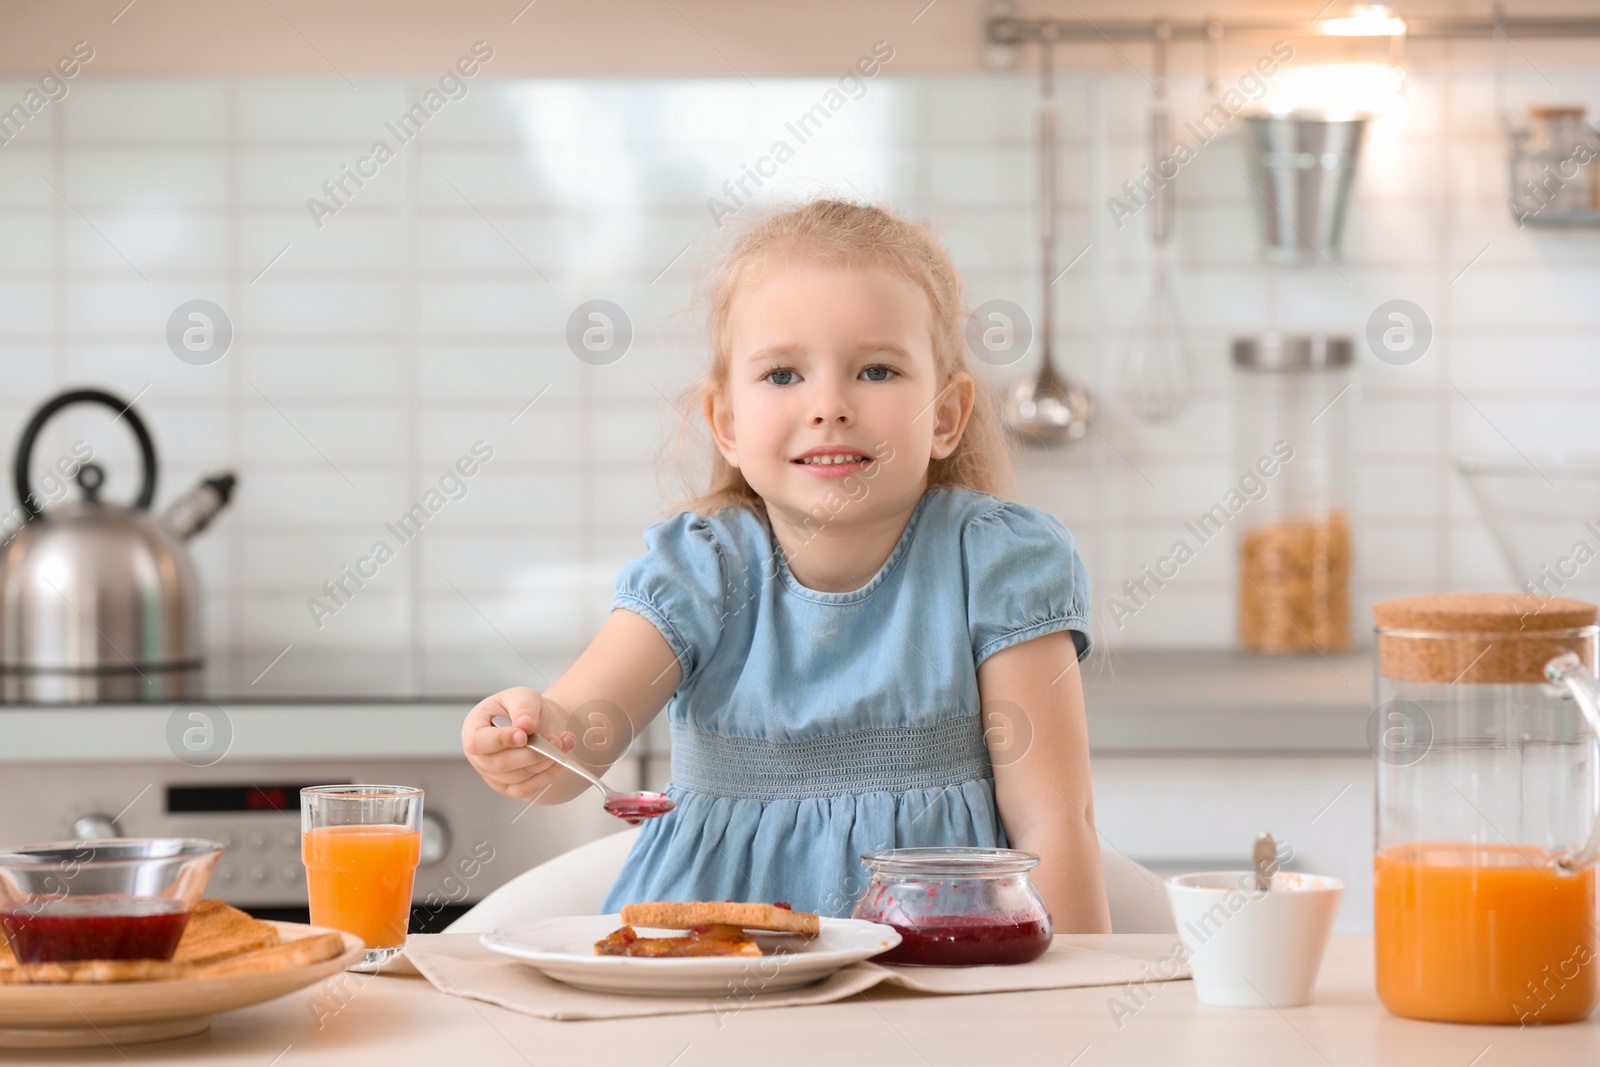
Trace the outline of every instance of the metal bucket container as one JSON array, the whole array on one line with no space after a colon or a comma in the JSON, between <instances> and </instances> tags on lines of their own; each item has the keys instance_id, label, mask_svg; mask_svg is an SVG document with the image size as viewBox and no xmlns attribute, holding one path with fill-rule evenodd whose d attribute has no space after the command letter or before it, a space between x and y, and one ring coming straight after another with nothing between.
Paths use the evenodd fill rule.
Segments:
<instances>
[{"instance_id":1,"label":"metal bucket container","mask_svg":"<svg viewBox=\"0 0 1600 1067\"><path fill-rule=\"evenodd\" d=\"M1304 263L1338 258L1349 197L1366 125L1366 117L1331 118L1318 113L1246 116L1246 152L1262 223L1266 259L1279 263Z\"/></svg>"}]
</instances>

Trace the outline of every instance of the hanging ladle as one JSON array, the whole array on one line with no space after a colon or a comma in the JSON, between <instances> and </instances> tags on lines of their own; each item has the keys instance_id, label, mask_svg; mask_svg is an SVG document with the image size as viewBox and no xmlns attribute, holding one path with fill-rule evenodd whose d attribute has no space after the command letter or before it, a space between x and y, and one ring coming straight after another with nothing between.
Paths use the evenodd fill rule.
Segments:
<instances>
[{"instance_id":1,"label":"hanging ladle","mask_svg":"<svg viewBox=\"0 0 1600 1067\"><path fill-rule=\"evenodd\" d=\"M1057 216L1057 150L1058 118L1053 73L1053 37L1048 36L1041 44L1041 85L1039 142L1041 162L1041 234L1042 308L1040 328L1042 362L1037 376L1019 381L1009 391L1003 413L1004 420L1009 429L1028 444L1043 446L1075 441L1086 435L1093 409L1089 392L1074 379L1056 370L1053 359L1053 291Z\"/></svg>"}]
</instances>

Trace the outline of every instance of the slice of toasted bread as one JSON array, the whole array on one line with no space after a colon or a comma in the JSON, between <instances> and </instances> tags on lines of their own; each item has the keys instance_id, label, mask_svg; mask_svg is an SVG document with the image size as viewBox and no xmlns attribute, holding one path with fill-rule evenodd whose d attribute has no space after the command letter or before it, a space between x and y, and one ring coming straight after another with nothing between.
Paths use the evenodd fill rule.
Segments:
<instances>
[{"instance_id":1,"label":"slice of toasted bread","mask_svg":"<svg viewBox=\"0 0 1600 1067\"><path fill-rule=\"evenodd\" d=\"M279 944L281 939L276 928L218 900L208 898L200 901L194 909L173 957L173 962L199 967Z\"/></svg>"},{"instance_id":2,"label":"slice of toasted bread","mask_svg":"<svg viewBox=\"0 0 1600 1067\"><path fill-rule=\"evenodd\" d=\"M793 933L813 938L820 933L820 918L817 914L786 909L763 903L715 902L650 902L624 906L621 910L621 922L632 926L671 929L686 929L703 924L724 923L749 929Z\"/></svg>"},{"instance_id":3,"label":"slice of toasted bread","mask_svg":"<svg viewBox=\"0 0 1600 1067\"><path fill-rule=\"evenodd\" d=\"M190 967L187 972L188 977L204 979L271 972L303 966L333 958L344 950L344 940L338 932L328 931L322 933L245 953L203 966Z\"/></svg>"},{"instance_id":4,"label":"slice of toasted bread","mask_svg":"<svg viewBox=\"0 0 1600 1067\"><path fill-rule=\"evenodd\" d=\"M19 964L0 970L0 984L30 984L103 983L173 979L185 977L187 968L183 965L168 961L143 959L127 960L95 959L89 960Z\"/></svg>"}]
</instances>

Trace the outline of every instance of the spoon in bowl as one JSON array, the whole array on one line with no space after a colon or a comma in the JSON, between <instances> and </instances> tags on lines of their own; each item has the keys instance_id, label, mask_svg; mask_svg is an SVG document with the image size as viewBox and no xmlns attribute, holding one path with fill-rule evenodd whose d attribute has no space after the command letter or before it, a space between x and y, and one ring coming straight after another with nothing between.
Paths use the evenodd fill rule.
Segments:
<instances>
[{"instance_id":1,"label":"spoon in bowl","mask_svg":"<svg viewBox=\"0 0 1600 1067\"><path fill-rule=\"evenodd\" d=\"M603 806L607 812L636 826L644 819L658 817L675 809L675 802L665 794L649 791L622 792L614 789L540 736L530 732L527 746L581 777L603 793ZM494 716L491 721L495 727L507 727L513 725L507 716Z\"/></svg>"},{"instance_id":2,"label":"spoon in bowl","mask_svg":"<svg viewBox=\"0 0 1600 1067\"><path fill-rule=\"evenodd\" d=\"M1269 833L1263 832L1258 835L1253 848L1253 859L1252 863L1254 887L1259 891L1270 891L1274 874L1278 869L1277 846L1274 836Z\"/></svg>"}]
</instances>

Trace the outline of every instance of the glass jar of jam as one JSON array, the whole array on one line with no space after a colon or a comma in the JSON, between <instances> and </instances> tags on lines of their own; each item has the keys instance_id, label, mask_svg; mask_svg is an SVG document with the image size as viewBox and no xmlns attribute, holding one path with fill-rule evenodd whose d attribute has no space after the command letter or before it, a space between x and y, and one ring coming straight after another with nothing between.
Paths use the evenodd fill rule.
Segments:
<instances>
[{"instance_id":1,"label":"glass jar of jam","mask_svg":"<svg viewBox=\"0 0 1600 1067\"><path fill-rule=\"evenodd\" d=\"M877 963L919 966L965 966L1018 964L1036 959L1048 949L1053 935L1052 918L1027 873L1040 862L1037 855L1017 850L976 847L923 847L875 851L861 857L873 876L851 913L853 918L890 925L903 938L897 947L874 958Z\"/></svg>"}]
</instances>

